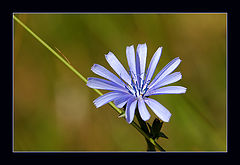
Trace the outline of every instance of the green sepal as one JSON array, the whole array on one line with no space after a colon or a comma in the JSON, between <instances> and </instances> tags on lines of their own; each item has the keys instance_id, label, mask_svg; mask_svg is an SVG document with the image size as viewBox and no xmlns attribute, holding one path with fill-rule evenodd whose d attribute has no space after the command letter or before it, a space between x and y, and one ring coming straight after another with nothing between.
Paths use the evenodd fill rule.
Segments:
<instances>
[{"instance_id":1,"label":"green sepal","mask_svg":"<svg viewBox=\"0 0 240 165\"><path fill-rule=\"evenodd\" d=\"M159 133L157 138L161 137L164 138L168 139L168 138L163 132L159 132Z\"/></svg>"},{"instance_id":2,"label":"green sepal","mask_svg":"<svg viewBox=\"0 0 240 165\"><path fill-rule=\"evenodd\" d=\"M146 122L148 127L150 136L152 137L153 136L152 129L151 125L150 124Z\"/></svg>"},{"instance_id":3,"label":"green sepal","mask_svg":"<svg viewBox=\"0 0 240 165\"><path fill-rule=\"evenodd\" d=\"M125 117L125 112L122 112L118 117L118 118Z\"/></svg>"},{"instance_id":4,"label":"green sepal","mask_svg":"<svg viewBox=\"0 0 240 165\"><path fill-rule=\"evenodd\" d=\"M156 118L153 122L152 126L152 130L151 128L152 132L153 138L158 138L159 133L161 129L163 121L162 124L159 119Z\"/></svg>"}]
</instances>

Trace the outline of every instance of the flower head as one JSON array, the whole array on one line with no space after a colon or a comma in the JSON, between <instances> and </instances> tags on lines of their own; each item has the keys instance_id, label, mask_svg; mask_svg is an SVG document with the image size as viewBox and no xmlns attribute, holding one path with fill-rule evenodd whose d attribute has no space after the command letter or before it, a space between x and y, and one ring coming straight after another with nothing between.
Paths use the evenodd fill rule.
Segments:
<instances>
[{"instance_id":1,"label":"flower head","mask_svg":"<svg viewBox=\"0 0 240 165\"><path fill-rule=\"evenodd\" d=\"M150 115L147 109L146 104L150 107L155 114L164 122L168 122L171 116L170 112L156 100L149 98L150 95L175 94L180 94L186 92L186 88L179 86L170 86L162 87L175 82L182 78L181 72L176 72L172 73L177 67L181 61L178 57L169 62L156 76L151 82L151 80L154 73L162 52L162 47L159 47L153 56L151 60L148 68L145 73L147 52L147 48L146 44L139 44L137 47L136 57L133 45L126 48L126 54L129 67L129 74L123 66L112 52L110 52L105 56L107 61L115 72L120 76L118 77L114 74L102 66L97 64L94 64L91 69L94 73L106 79L94 78L92 77L88 78L87 86L91 88L107 90L110 90L111 92L105 94L94 100L94 103L97 108L103 105L112 101L118 108L122 108L126 104L125 116L128 123L131 123L133 120L136 108L138 107L139 112L142 119L146 121L150 119Z\"/></svg>"}]
</instances>

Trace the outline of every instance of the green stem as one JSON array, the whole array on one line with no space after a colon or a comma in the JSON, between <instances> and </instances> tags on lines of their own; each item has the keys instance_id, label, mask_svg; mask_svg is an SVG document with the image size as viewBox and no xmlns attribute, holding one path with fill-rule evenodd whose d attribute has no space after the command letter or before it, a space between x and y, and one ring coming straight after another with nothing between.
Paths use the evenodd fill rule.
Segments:
<instances>
[{"instance_id":1,"label":"green stem","mask_svg":"<svg viewBox=\"0 0 240 165\"><path fill-rule=\"evenodd\" d=\"M86 83L87 83L87 79L83 76L70 64L54 50L39 37L29 28L23 23L14 15L13 16L14 20L16 21L26 30L36 39L51 52L62 62L72 71L81 79ZM164 151L160 145L158 144L148 135L134 122L134 121L130 124L135 128L147 139L157 148L161 151ZM112 108L114 108L114 109L118 114L122 114L124 111L118 108L111 102L109 103ZM101 96L102 95L104 95L97 89L92 89Z\"/></svg>"},{"instance_id":2,"label":"green stem","mask_svg":"<svg viewBox=\"0 0 240 165\"><path fill-rule=\"evenodd\" d=\"M148 128L146 122L142 120L141 116L140 116L138 108L135 110L135 112L136 116L141 128L142 128L142 129L146 134L150 135L149 130L148 132ZM146 137L145 139L147 143L147 151L156 151L154 146Z\"/></svg>"}]
</instances>

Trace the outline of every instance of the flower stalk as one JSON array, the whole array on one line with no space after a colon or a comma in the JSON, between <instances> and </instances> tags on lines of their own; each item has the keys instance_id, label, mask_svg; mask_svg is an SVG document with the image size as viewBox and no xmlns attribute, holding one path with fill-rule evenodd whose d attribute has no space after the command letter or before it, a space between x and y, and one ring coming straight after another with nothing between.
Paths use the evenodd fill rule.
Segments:
<instances>
[{"instance_id":1,"label":"flower stalk","mask_svg":"<svg viewBox=\"0 0 240 165\"><path fill-rule=\"evenodd\" d=\"M54 55L64 64L84 82L87 83L87 79L82 75L67 61L61 56L45 42L29 28L14 15L13 16L14 20L18 23L27 31L44 46ZM149 136L146 123L138 116L137 118L141 127L140 127L133 121L131 124L134 128L138 130L145 138L147 142L148 146L148 150L155 151L155 147L161 151L165 151L154 139ZM125 113L124 112L123 110L118 108L111 102L107 103L119 114ZM102 95L104 94L97 89L92 89L101 96Z\"/></svg>"},{"instance_id":2,"label":"flower stalk","mask_svg":"<svg viewBox=\"0 0 240 165\"><path fill-rule=\"evenodd\" d=\"M138 108L134 111L136 111L136 116L138 121L140 125L140 126L145 133L149 135L149 133L146 122L142 120L142 119L139 113ZM146 137L145 139L147 143L147 151L156 151L155 148L155 147Z\"/></svg>"}]
</instances>

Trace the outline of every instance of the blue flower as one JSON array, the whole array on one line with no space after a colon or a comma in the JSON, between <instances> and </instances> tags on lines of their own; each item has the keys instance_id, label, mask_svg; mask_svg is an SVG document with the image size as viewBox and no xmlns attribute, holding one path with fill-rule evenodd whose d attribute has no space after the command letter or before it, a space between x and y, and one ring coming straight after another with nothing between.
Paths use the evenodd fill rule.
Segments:
<instances>
[{"instance_id":1,"label":"blue flower","mask_svg":"<svg viewBox=\"0 0 240 165\"><path fill-rule=\"evenodd\" d=\"M146 72L145 71L147 52L147 48L146 44L139 44L137 47L136 57L135 54L134 45L126 47L126 54L129 67L129 74L123 66L112 52L110 52L105 56L107 61L120 78L102 66L97 64L94 64L91 69L94 73L106 79L95 78L93 77L88 78L87 86L91 88L107 90L110 90L111 92L105 94L94 100L94 103L97 108L103 105L112 101L118 108L122 108L126 104L125 116L128 123L130 123L133 121L136 108L138 109L141 117L144 121L150 120L150 115L147 109L146 104L150 107L155 114L164 122L168 122L171 116L170 112L156 100L149 98L150 95L175 94L180 94L186 92L186 88L179 86L170 86L162 87L175 82L182 78L181 72L176 72L172 73L177 67L181 61L178 57L169 62L156 76L151 82L151 80L154 73L162 52L162 47L159 47L153 56Z\"/></svg>"}]
</instances>

